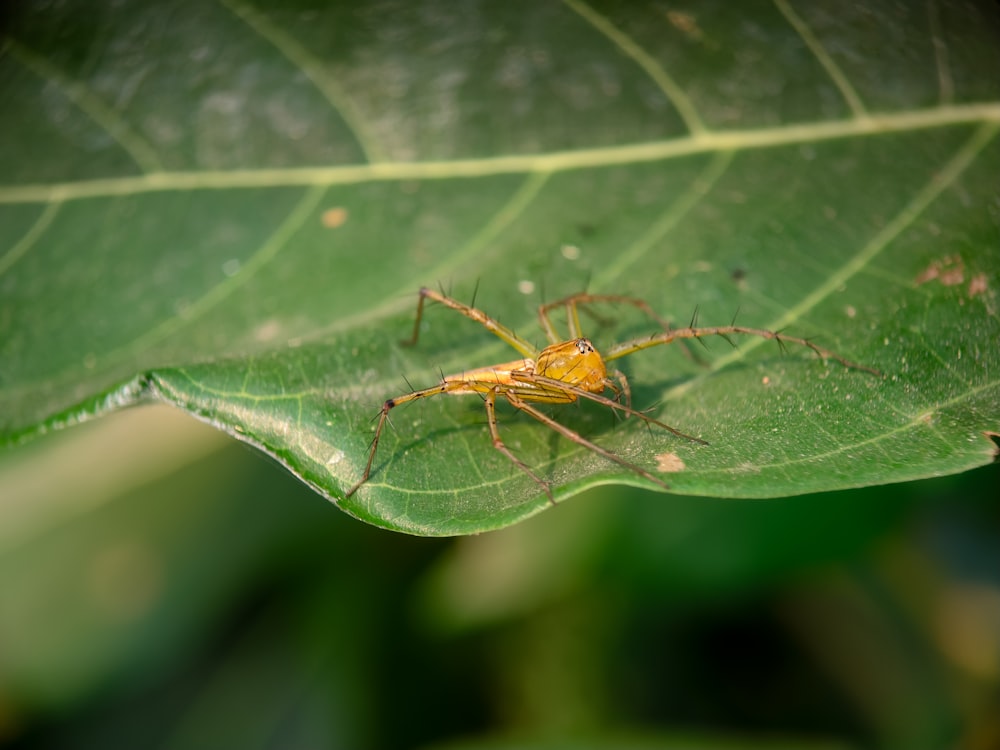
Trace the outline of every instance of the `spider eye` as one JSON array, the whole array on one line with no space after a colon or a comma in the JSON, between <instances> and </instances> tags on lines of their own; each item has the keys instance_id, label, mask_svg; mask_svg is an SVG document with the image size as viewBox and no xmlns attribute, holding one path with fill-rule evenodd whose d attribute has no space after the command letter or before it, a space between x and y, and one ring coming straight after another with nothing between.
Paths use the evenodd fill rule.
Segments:
<instances>
[{"instance_id":1,"label":"spider eye","mask_svg":"<svg viewBox=\"0 0 1000 750\"><path fill-rule=\"evenodd\" d=\"M577 339L577 345L578 351L582 354L586 354L594 351L593 347L590 342L586 339Z\"/></svg>"}]
</instances>

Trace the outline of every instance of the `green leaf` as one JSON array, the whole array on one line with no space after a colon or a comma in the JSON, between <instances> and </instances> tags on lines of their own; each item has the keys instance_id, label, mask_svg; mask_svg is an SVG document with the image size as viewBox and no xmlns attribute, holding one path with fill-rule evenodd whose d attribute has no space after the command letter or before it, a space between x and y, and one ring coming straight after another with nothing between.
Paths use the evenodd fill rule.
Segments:
<instances>
[{"instance_id":1,"label":"green leaf","mask_svg":"<svg viewBox=\"0 0 1000 750\"><path fill-rule=\"evenodd\" d=\"M540 345L534 306L580 290L640 297L678 325L697 309L703 325L737 322L805 337L886 375L882 379L754 338L690 349L705 367L676 346L649 349L623 360L636 407L710 443L703 447L610 415L596 404L550 407L553 418L648 471L669 463L665 479L678 492L733 497L771 497L907 480L964 470L993 460L998 422L1000 89L997 21L990 4L766 4L666 10L656 4L492 3L455 10L449 2L273 7L237 2L151 5L134 0L114 7L18 5L6 24L0 74L5 106L0 145L0 438L7 446L122 406L163 399L262 449L350 514L384 527L428 535L469 533L505 526L550 506L537 484L492 447L479 398L430 398L393 411L368 483L346 501L342 493L362 476L378 408L385 399L433 384L445 373L504 362L519 355L474 322L438 305L427 310L417 348L398 345L411 332L418 286L442 283L467 302L478 282L477 306ZM596 484L657 485L503 407L499 427L505 443L551 485L558 501ZM603 309L583 322L598 348L657 330L633 311Z\"/></svg>"}]
</instances>

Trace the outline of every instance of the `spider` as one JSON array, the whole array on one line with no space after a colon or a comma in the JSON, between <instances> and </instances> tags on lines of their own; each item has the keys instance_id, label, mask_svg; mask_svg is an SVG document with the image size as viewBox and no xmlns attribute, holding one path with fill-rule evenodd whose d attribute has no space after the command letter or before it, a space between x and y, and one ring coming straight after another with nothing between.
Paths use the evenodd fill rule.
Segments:
<instances>
[{"instance_id":1,"label":"spider","mask_svg":"<svg viewBox=\"0 0 1000 750\"><path fill-rule=\"evenodd\" d=\"M622 415L633 417L695 443L707 445L706 441L682 432L632 407L628 378L618 369L608 370L607 363L642 350L680 340L720 336L731 342L731 334L751 335L776 340L780 346L792 342L809 348L824 360L833 359L845 367L881 375L877 370L852 362L805 339L787 336L773 331L736 325L696 327L696 316L686 328L671 328L644 300L620 295L580 293L537 307L538 319L550 345L540 350L480 310L460 302L440 292L421 287L412 336L401 343L408 346L416 344L426 299L440 303L481 324L520 353L523 358L443 376L439 384L385 400L379 413L363 477L346 492L345 498L351 496L369 480L380 437L391 410L401 404L441 394L465 395L476 394L483 398L492 445L539 485L551 502L555 503L550 484L513 453L501 439L495 410L498 397L565 437L667 490L668 486L662 479L591 441L542 412L533 404L568 404L583 398L606 406ZM659 325L660 332L613 345L602 355L582 333L578 308L595 303L623 304L635 307ZM569 339L561 340L549 315L552 310L565 307ZM612 398L603 394L610 390Z\"/></svg>"}]
</instances>

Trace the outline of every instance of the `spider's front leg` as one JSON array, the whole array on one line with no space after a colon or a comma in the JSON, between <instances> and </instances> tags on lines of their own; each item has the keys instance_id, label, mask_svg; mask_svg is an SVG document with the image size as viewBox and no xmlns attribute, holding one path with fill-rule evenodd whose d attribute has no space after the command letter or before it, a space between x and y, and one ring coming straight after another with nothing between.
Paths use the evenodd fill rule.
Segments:
<instances>
[{"instance_id":1,"label":"spider's front leg","mask_svg":"<svg viewBox=\"0 0 1000 750\"><path fill-rule=\"evenodd\" d=\"M553 344L559 339L550 318L550 312L555 309L561 307L565 308L570 338L576 338L582 336L582 329L579 319L579 309L584 309L591 304L615 304L626 305L636 308L665 330L669 330L669 323L658 315L646 301L637 298L620 295L594 294L581 292L553 302L541 305L538 309L539 322Z\"/></svg>"},{"instance_id":2,"label":"spider's front leg","mask_svg":"<svg viewBox=\"0 0 1000 750\"><path fill-rule=\"evenodd\" d=\"M445 393L453 393L468 392L468 386L465 382L444 380L437 385L408 393L398 397L387 399L383 404L379 413L376 418L377 422L370 448L365 470L360 480L351 487L344 495L345 500L350 497L369 479L381 435L388 420L389 412L395 407L408 402Z\"/></svg>"},{"instance_id":3,"label":"spider's front leg","mask_svg":"<svg viewBox=\"0 0 1000 750\"><path fill-rule=\"evenodd\" d=\"M402 341L403 345L410 346L415 345L418 340L425 302L428 299L444 305L481 325L511 346L527 358L533 358L537 356L538 352L536 348L520 337L513 331L473 306L465 304L431 288L423 287L419 290L418 305L412 334L410 338Z\"/></svg>"},{"instance_id":4,"label":"spider's front leg","mask_svg":"<svg viewBox=\"0 0 1000 750\"><path fill-rule=\"evenodd\" d=\"M806 339L784 335L778 332L736 325L705 327L696 327L692 325L685 328L671 329L649 337L620 343L610 348L603 358L608 361L620 358L654 346L663 345L678 341L698 339L710 336L720 336L733 344L729 337L733 335L747 335L775 341L782 347L789 343L803 346L811 350L822 360L832 359L846 368L864 371L883 378L882 372L870 367L848 360L832 351L821 347Z\"/></svg>"},{"instance_id":5,"label":"spider's front leg","mask_svg":"<svg viewBox=\"0 0 1000 750\"><path fill-rule=\"evenodd\" d=\"M574 294L557 301L541 305L537 310L540 323L547 336L553 343L559 339L550 317L551 311L558 308L564 308L571 338L582 336L578 311L583 310L596 317L589 307L595 304L625 305L635 308L660 327L664 334L669 334L673 329L670 322L657 314L650 304L641 299L622 295L596 294L584 292ZM682 350L685 357L704 367L708 364L688 347L685 340Z\"/></svg>"},{"instance_id":6,"label":"spider's front leg","mask_svg":"<svg viewBox=\"0 0 1000 750\"><path fill-rule=\"evenodd\" d=\"M615 393L615 400L619 402L622 397L624 397L625 406L631 407L632 401L632 395L628 379L621 370L615 369L610 372L618 384L617 388L609 378L606 382L607 387Z\"/></svg>"}]
</instances>

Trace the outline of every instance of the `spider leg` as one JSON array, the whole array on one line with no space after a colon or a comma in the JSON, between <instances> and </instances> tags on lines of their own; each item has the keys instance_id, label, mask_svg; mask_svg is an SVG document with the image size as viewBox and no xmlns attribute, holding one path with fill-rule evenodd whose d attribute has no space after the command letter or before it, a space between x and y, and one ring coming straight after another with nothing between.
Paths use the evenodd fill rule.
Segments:
<instances>
[{"instance_id":1,"label":"spider leg","mask_svg":"<svg viewBox=\"0 0 1000 750\"><path fill-rule=\"evenodd\" d=\"M555 504L549 483L541 478L526 464L515 455L503 442L499 434L495 403L497 392L502 390L498 387L490 390L484 395L484 401L487 413L488 424L493 446L507 457L515 466L533 479L543 489L551 504Z\"/></svg>"},{"instance_id":2,"label":"spider leg","mask_svg":"<svg viewBox=\"0 0 1000 750\"><path fill-rule=\"evenodd\" d=\"M654 425L669 432L678 437L703 445L708 445L707 441L684 433L669 425L656 419L641 411L636 410L615 400L557 380L538 375L525 373L516 375L514 379L519 382L535 384L547 390L560 391L604 405L625 415L637 418L649 425ZM522 391L521 396L527 396Z\"/></svg>"},{"instance_id":3,"label":"spider leg","mask_svg":"<svg viewBox=\"0 0 1000 750\"><path fill-rule=\"evenodd\" d=\"M820 347L811 341L802 338L787 336L779 332L736 325L705 327L690 326L685 328L672 329L644 338L636 339L612 346L604 356L606 362L655 346L671 343L676 340L694 339L699 340L708 336L719 336L726 338L734 334L757 336L765 339L774 340L781 346L791 343L807 347L823 360L832 359L847 368L865 371L880 377L882 373L875 369L846 359L829 350Z\"/></svg>"},{"instance_id":4,"label":"spider leg","mask_svg":"<svg viewBox=\"0 0 1000 750\"><path fill-rule=\"evenodd\" d=\"M660 479L641 467L626 460L606 449L588 440L575 431L561 424L534 407L520 397L515 390L506 390L502 393L514 407L525 412L538 421L554 430L568 439L610 460L651 481L665 489L669 489L668 485ZM616 403L609 399L608 403Z\"/></svg>"},{"instance_id":5,"label":"spider leg","mask_svg":"<svg viewBox=\"0 0 1000 750\"><path fill-rule=\"evenodd\" d=\"M615 304L626 304L638 309L665 330L669 329L669 323L658 315L646 301L637 298L620 295L606 295L581 292L553 302L541 305L538 309L540 323L551 343L556 343L560 340L550 317L550 312L554 309L562 307L566 309L567 322L570 338L579 338L582 334L582 328L579 321L578 307L596 303Z\"/></svg>"},{"instance_id":6,"label":"spider leg","mask_svg":"<svg viewBox=\"0 0 1000 750\"><path fill-rule=\"evenodd\" d=\"M534 359L538 354L537 349L508 328L475 307L460 302L440 292L423 286L419 292L419 298L413 331L411 337L403 341L404 345L411 346L417 343L425 302L428 299L442 304L477 322L522 354L525 358Z\"/></svg>"},{"instance_id":7,"label":"spider leg","mask_svg":"<svg viewBox=\"0 0 1000 750\"><path fill-rule=\"evenodd\" d=\"M463 381L443 381L437 385L427 388L410 392L404 395L385 400L377 417L377 422L364 472L360 480L347 490L344 496L345 499L351 497L370 477L380 438L388 418L389 412L395 407L408 402L444 393L457 392L469 392L469 385Z\"/></svg>"},{"instance_id":8,"label":"spider leg","mask_svg":"<svg viewBox=\"0 0 1000 750\"><path fill-rule=\"evenodd\" d=\"M611 373L617 381L620 387L621 394L624 395L626 406L631 407L632 400L630 387L628 379L621 370L615 369Z\"/></svg>"},{"instance_id":9,"label":"spider leg","mask_svg":"<svg viewBox=\"0 0 1000 750\"><path fill-rule=\"evenodd\" d=\"M557 334L548 314L554 308L565 307L571 337L580 337L582 328L579 323L578 306L602 323L608 323L606 319L589 310L586 306L595 303L629 305L639 310L666 332L671 330L671 323L656 313L652 306L642 299L620 295L593 294L582 292L541 306L538 311L541 324L551 342L556 344ZM707 362L690 349L687 341L681 351L685 357L702 366L707 366ZM694 327L693 321L689 327Z\"/></svg>"}]
</instances>

